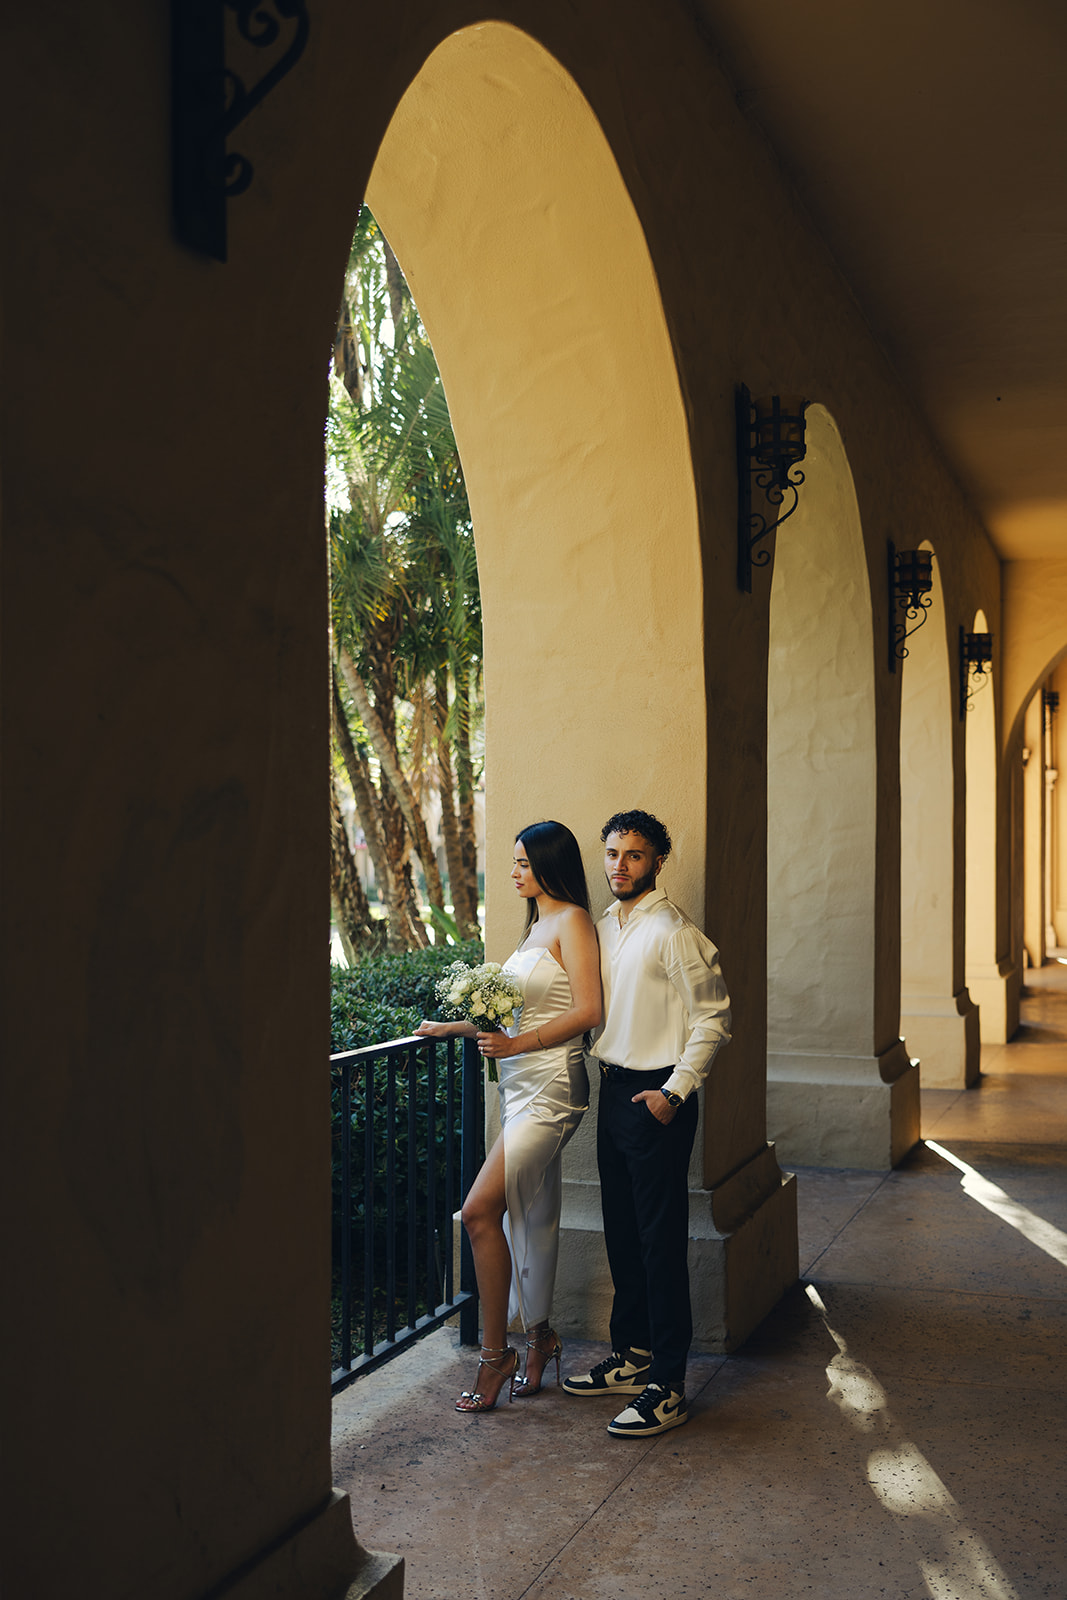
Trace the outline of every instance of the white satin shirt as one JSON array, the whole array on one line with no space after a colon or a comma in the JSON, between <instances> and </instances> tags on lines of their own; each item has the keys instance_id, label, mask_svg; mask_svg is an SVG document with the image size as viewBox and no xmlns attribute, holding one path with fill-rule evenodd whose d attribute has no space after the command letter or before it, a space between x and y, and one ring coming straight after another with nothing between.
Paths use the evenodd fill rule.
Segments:
<instances>
[{"instance_id":1,"label":"white satin shirt","mask_svg":"<svg viewBox=\"0 0 1067 1600\"><path fill-rule=\"evenodd\" d=\"M597 922L605 1019L592 1051L602 1061L639 1071L675 1067L663 1087L686 1098L704 1081L718 1047L731 1038L729 998L718 961L718 950L697 926L657 888L635 903L624 925L620 920L620 902L611 905Z\"/></svg>"}]
</instances>

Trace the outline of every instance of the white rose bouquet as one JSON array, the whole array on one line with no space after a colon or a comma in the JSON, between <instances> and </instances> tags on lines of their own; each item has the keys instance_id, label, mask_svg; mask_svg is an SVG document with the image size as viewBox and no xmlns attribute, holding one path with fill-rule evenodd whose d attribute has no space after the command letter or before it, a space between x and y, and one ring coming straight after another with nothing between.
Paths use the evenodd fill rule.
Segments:
<instances>
[{"instance_id":1,"label":"white rose bouquet","mask_svg":"<svg viewBox=\"0 0 1067 1600\"><path fill-rule=\"evenodd\" d=\"M436 986L441 1011L448 1019L468 1022L481 1032L503 1032L514 1019L514 1012L523 1005L523 996L519 987L498 963L489 962L473 967L458 961L451 964ZM489 1081L498 1082L497 1063L489 1059Z\"/></svg>"}]
</instances>

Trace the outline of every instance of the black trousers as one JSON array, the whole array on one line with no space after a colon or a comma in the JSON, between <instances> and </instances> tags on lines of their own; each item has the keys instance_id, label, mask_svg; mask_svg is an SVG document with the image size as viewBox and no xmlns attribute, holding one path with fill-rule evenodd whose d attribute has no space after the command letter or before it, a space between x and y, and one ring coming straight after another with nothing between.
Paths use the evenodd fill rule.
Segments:
<instances>
[{"instance_id":1,"label":"black trousers","mask_svg":"<svg viewBox=\"0 0 1067 1600\"><path fill-rule=\"evenodd\" d=\"M653 1351L649 1381L682 1388L692 1333L688 1267L688 1167L698 1120L697 1096L691 1094L669 1124L661 1124L641 1101L633 1105L632 1096L645 1088L661 1087L673 1070L620 1074L617 1067L601 1078L598 1112L597 1144L606 1249L615 1292L610 1327L612 1349L642 1348Z\"/></svg>"}]
</instances>

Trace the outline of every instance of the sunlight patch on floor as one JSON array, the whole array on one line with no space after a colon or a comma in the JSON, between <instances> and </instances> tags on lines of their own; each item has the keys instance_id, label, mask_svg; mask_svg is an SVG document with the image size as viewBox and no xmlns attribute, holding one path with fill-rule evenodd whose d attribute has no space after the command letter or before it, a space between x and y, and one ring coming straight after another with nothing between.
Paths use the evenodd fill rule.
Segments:
<instances>
[{"instance_id":1,"label":"sunlight patch on floor","mask_svg":"<svg viewBox=\"0 0 1067 1600\"><path fill-rule=\"evenodd\" d=\"M838 1350L826 1369L830 1384L828 1396L859 1434L880 1434L882 1442L867 1455L867 1477L874 1494L885 1509L901 1521L917 1554L917 1563L932 1600L1019 1600L1018 1594L984 1542L963 1522L958 1504L918 1446L904 1438L889 1412L887 1394L870 1369L850 1354L845 1338L831 1325L826 1306L814 1285L806 1286L807 1297L819 1312Z\"/></svg>"},{"instance_id":2,"label":"sunlight patch on floor","mask_svg":"<svg viewBox=\"0 0 1067 1600\"><path fill-rule=\"evenodd\" d=\"M1014 1200L1004 1191L986 1179L972 1167L945 1148L930 1139L925 1139L925 1147L962 1172L961 1186L966 1194L988 1210L1010 1224L1032 1243L1063 1265L1067 1266L1067 1234L1048 1223Z\"/></svg>"}]
</instances>

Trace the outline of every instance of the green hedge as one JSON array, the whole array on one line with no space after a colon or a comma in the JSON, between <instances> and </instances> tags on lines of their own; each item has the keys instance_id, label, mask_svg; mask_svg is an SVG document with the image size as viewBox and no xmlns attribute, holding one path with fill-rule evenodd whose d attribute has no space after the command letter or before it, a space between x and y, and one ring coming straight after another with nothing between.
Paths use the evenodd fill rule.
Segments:
<instances>
[{"instance_id":1,"label":"green hedge","mask_svg":"<svg viewBox=\"0 0 1067 1600\"><path fill-rule=\"evenodd\" d=\"M436 945L423 950L384 954L364 961L354 968L332 967L331 1052L349 1050L412 1034L422 1019L438 1016L436 983L452 961L480 964L484 959L484 948L479 940L460 944Z\"/></svg>"}]
</instances>

